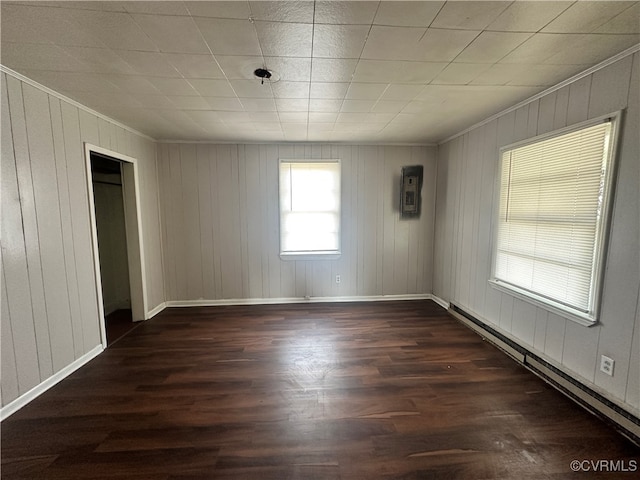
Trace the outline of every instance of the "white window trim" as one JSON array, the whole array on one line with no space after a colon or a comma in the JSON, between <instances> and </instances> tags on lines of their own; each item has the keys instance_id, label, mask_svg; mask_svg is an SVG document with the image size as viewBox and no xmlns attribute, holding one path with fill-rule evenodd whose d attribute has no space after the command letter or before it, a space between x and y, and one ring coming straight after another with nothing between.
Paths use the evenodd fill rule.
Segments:
<instances>
[{"instance_id":1,"label":"white window trim","mask_svg":"<svg viewBox=\"0 0 640 480\"><path fill-rule=\"evenodd\" d=\"M281 158L278 163L278 217L279 255L281 260L290 261L306 261L329 260L337 260L341 258L342 250L342 187L343 181L341 160L333 158L329 159L296 159L298 158L289 159ZM340 233L338 239L339 246L337 251L314 251L282 252L281 221L282 215L280 201L280 165L283 163L337 163L340 168L340 188L341 186L339 213L340 229Z\"/></svg>"},{"instance_id":2,"label":"white window trim","mask_svg":"<svg viewBox=\"0 0 640 480\"><path fill-rule=\"evenodd\" d=\"M594 260L595 267L593 273L594 285L593 289L594 301L594 307L592 312L584 313L562 304L507 283L495 279L496 251L498 230L496 222L499 214L501 186L501 176L496 174L494 194L494 204L492 220L491 265L489 284L494 288L537 306L582 325L590 327L598 324L600 313L606 261L608 249L615 192L615 181L618 165L617 161L620 124L622 117L622 110L590 119L586 121L518 142L500 147L499 152L499 168L501 164L503 151L512 149L545 140L595 125L607 120L611 121L610 163L605 175L605 195L602 206L602 227L596 240L598 246Z\"/></svg>"}]
</instances>

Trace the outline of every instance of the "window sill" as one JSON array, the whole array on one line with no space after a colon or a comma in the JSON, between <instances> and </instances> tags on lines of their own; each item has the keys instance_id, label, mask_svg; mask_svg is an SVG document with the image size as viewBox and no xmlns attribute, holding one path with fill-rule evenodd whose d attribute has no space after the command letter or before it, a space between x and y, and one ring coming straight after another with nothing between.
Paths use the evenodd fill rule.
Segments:
<instances>
[{"instance_id":1,"label":"window sill","mask_svg":"<svg viewBox=\"0 0 640 480\"><path fill-rule=\"evenodd\" d=\"M587 327L595 326L598 322L597 319L592 316L585 314L548 300L543 297L533 295L529 292L493 279L488 281L492 287L498 290L511 295L557 315Z\"/></svg>"},{"instance_id":2,"label":"window sill","mask_svg":"<svg viewBox=\"0 0 640 480\"><path fill-rule=\"evenodd\" d=\"M316 252L312 253L310 252L292 253L286 252L288 253L280 253L281 260L290 261L297 261L295 260L304 261L333 260L340 259L342 253L338 252L329 252L325 253L321 252Z\"/></svg>"}]
</instances>

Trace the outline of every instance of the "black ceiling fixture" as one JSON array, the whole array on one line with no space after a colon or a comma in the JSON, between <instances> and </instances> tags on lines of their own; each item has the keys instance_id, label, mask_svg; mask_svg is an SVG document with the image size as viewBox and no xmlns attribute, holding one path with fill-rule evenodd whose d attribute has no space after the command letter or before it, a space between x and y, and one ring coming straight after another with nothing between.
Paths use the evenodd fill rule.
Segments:
<instances>
[{"instance_id":1,"label":"black ceiling fixture","mask_svg":"<svg viewBox=\"0 0 640 480\"><path fill-rule=\"evenodd\" d=\"M269 70L262 68L258 68L253 72L255 76L261 79L261 84L264 84L265 77L267 80L271 78L272 74Z\"/></svg>"}]
</instances>

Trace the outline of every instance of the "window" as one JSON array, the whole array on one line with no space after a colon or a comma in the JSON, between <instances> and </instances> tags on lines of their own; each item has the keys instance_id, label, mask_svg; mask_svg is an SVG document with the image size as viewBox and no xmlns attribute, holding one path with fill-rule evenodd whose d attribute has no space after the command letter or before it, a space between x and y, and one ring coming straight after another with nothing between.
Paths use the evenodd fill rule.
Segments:
<instances>
[{"instance_id":1,"label":"window","mask_svg":"<svg viewBox=\"0 0 640 480\"><path fill-rule=\"evenodd\" d=\"M338 258L340 250L340 163L336 160L318 162L280 161L280 253L282 257L291 256L297 258L308 256L327 258Z\"/></svg>"},{"instance_id":2,"label":"window","mask_svg":"<svg viewBox=\"0 0 640 480\"><path fill-rule=\"evenodd\" d=\"M496 238L494 242L492 284L581 323L591 325L597 320L600 281L606 243L608 206L612 188L614 148L617 116L590 122L577 128L567 129L501 149L500 194Z\"/></svg>"}]
</instances>

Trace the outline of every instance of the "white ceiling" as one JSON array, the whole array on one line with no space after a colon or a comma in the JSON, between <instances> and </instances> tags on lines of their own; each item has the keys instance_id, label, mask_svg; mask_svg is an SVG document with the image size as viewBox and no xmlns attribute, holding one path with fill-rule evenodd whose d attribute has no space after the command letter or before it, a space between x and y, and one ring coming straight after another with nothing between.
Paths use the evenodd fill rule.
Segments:
<instances>
[{"instance_id":1,"label":"white ceiling","mask_svg":"<svg viewBox=\"0 0 640 480\"><path fill-rule=\"evenodd\" d=\"M441 2L429 1L202 1L188 2L156 1L103 1L21 2L1 1L1 64L156 139L215 141L311 141L405 143L434 143L637 44L640 38L640 2L594 1ZM262 85L251 73L261 66L274 71L279 80Z\"/></svg>"}]
</instances>

